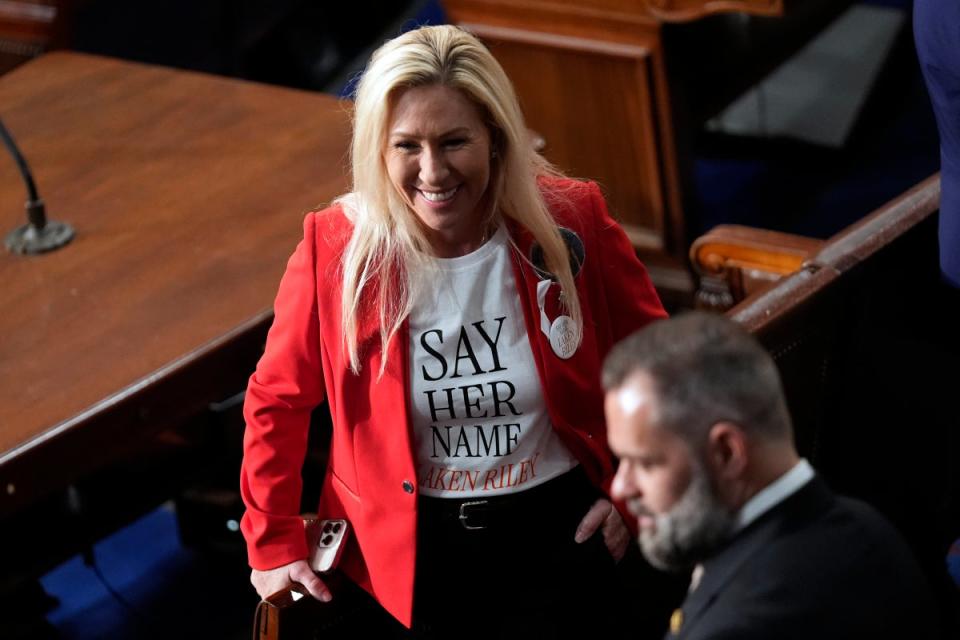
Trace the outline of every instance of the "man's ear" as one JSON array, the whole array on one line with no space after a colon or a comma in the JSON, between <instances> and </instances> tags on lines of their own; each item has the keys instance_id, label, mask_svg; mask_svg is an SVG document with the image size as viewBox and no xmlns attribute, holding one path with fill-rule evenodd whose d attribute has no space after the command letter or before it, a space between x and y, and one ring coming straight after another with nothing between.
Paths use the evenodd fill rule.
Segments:
<instances>
[{"instance_id":1,"label":"man's ear","mask_svg":"<svg viewBox=\"0 0 960 640\"><path fill-rule=\"evenodd\" d=\"M739 479L743 476L748 464L748 449L746 435L739 426L731 422L723 421L715 423L709 430L706 451L706 459L713 472L715 478L731 481Z\"/></svg>"}]
</instances>

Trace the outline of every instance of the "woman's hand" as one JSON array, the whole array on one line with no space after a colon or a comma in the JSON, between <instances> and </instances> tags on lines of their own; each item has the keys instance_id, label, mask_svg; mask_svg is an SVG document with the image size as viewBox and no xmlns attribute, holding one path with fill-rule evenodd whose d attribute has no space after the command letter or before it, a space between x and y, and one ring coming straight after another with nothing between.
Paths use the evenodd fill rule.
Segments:
<instances>
[{"instance_id":1,"label":"woman's hand","mask_svg":"<svg viewBox=\"0 0 960 640\"><path fill-rule=\"evenodd\" d=\"M581 521L575 535L575 541L580 544L590 538L601 526L605 544L612 557L618 562L622 559L630 542L630 533L619 513L610 501L602 498L596 501Z\"/></svg>"},{"instance_id":2,"label":"woman's hand","mask_svg":"<svg viewBox=\"0 0 960 640\"><path fill-rule=\"evenodd\" d=\"M262 600L296 582L302 584L315 599L325 602L331 601L332 594L324 583L316 575L305 560L299 560L267 571L251 570L251 582Z\"/></svg>"}]
</instances>

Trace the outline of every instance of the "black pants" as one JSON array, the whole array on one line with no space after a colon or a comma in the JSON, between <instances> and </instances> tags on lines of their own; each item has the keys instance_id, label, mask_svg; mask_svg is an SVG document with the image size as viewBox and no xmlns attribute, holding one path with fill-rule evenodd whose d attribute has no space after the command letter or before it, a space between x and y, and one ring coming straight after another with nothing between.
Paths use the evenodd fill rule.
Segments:
<instances>
[{"instance_id":1,"label":"black pants","mask_svg":"<svg viewBox=\"0 0 960 640\"><path fill-rule=\"evenodd\" d=\"M414 606L414 631L423 638L469 637L498 638L557 638L579 633L600 634L617 629L616 622L623 612L615 566L599 532L580 545L573 538L580 521L600 495L579 467L536 488L491 501L492 508L481 504L479 516L460 520L460 501L422 498L419 507L417 561ZM462 525L486 527L472 531Z\"/></svg>"},{"instance_id":2,"label":"black pants","mask_svg":"<svg viewBox=\"0 0 960 640\"><path fill-rule=\"evenodd\" d=\"M606 548L601 531L580 545L573 540L578 524L600 495L579 467L536 488L482 506L478 515L467 509L469 526L486 525L481 529L466 529L460 519L459 501L422 498L418 506L418 531L413 628L407 630L358 587L347 583L333 592L344 612L336 631L345 631L343 637L365 637L428 640L451 638L509 639L591 637L625 633L638 638L661 637L670 609L683 598L682 585L663 581L662 576L640 565L634 543L625 561L618 568ZM671 593L667 606L661 602L664 584ZM326 639L342 636L335 633L322 635Z\"/></svg>"}]
</instances>

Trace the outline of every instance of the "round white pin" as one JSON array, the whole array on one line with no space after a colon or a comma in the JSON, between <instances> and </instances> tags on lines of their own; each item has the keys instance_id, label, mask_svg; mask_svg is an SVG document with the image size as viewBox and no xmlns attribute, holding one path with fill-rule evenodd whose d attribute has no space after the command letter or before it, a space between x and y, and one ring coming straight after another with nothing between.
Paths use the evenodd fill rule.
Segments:
<instances>
[{"instance_id":1,"label":"round white pin","mask_svg":"<svg viewBox=\"0 0 960 640\"><path fill-rule=\"evenodd\" d=\"M569 359L575 353L578 346L576 339L575 325L571 317L560 315L553 322L550 327L549 339L551 347L555 354L562 359Z\"/></svg>"}]
</instances>

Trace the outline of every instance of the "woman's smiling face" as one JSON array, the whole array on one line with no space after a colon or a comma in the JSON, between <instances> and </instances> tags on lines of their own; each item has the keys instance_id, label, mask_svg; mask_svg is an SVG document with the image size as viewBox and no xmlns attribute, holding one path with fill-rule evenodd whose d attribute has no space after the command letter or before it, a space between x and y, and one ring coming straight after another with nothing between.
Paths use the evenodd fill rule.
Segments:
<instances>
[{"instance_id":1,"label":"woman's smiling face","mask_svg":"<svg viewBox=\"0 0 960 640\"><path fill-rule=\"evenodd\" d=\"M488 204L487 194L491 170L491 136L478 108L459 91L442 85L429 85L404 89L394 98L388 125L387 144L383 154L388 174L394 186L410 204L425 230L435 252L440 257L454 257L467 254L480 246L484 240L485 220Z\"/></svg>"}]
</instances>

